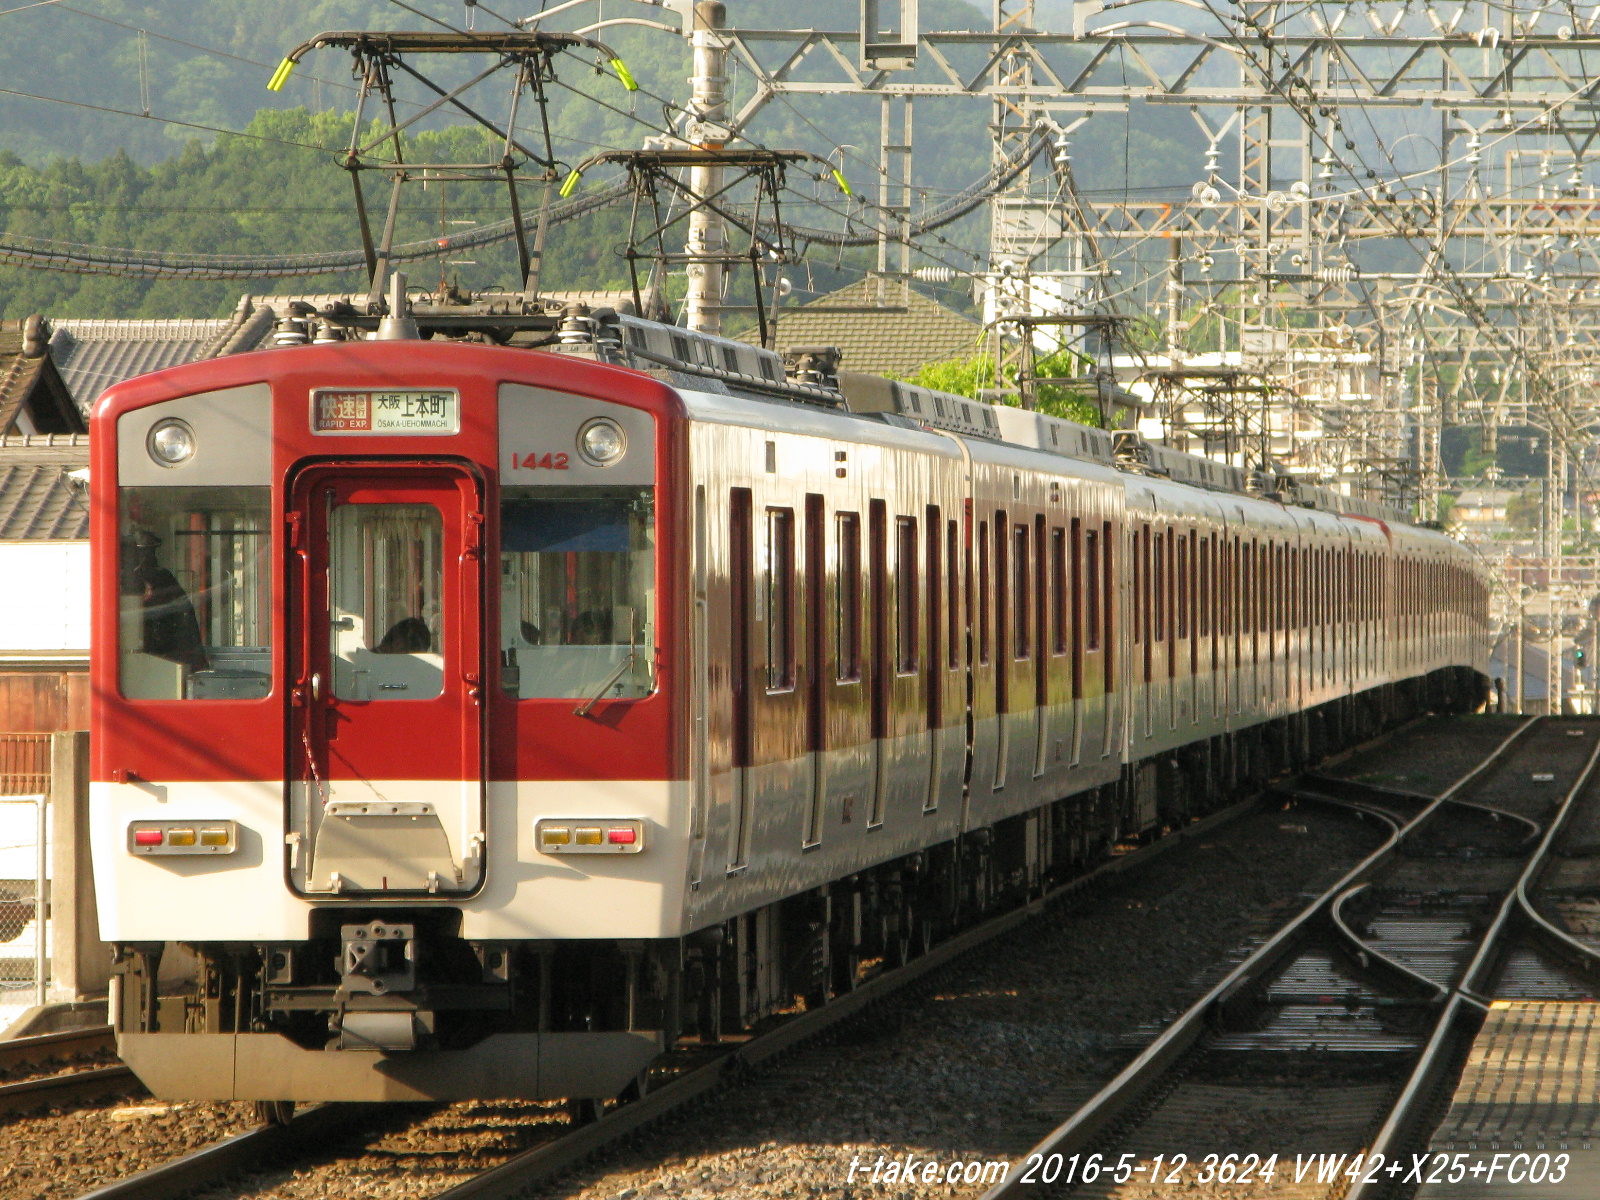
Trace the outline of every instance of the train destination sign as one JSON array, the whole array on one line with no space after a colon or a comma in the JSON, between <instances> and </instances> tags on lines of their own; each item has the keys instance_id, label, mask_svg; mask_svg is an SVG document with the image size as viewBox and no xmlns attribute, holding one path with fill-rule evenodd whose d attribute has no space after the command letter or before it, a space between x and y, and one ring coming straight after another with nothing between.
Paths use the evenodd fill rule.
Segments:
<instances>
[{"instance_id":1,"label":"train destination sign","mask_svg":"<svg viewBox=\"0 0 1600 1200\"><path fill-rule=\"evenodd\" d=\"M312 431L319 434L441 435L458 433L460 428L460 396L455 390L315 390L312 395Z\"/></svg>"}]
</instances>

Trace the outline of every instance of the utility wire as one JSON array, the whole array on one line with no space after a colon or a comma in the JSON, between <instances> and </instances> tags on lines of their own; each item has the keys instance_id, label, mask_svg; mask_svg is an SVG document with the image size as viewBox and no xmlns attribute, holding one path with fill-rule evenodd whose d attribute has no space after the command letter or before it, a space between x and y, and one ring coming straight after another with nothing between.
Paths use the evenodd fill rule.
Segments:
<instances>
[{"instance_id":1,"label":"utility wire","mask_svg":"<svg viewBox=\"0 0 1600 1200\"><path fill-rule=\"evenodd\" d=\"M360 249L287 255L170 254L158 251L88 245L27 237L8 232L0 234L0 263L59 272L145 278L216 280L302 277L366 269L365 252ZM395 263L440 257L505 241L516 235L515 222L506 220L460 233L396 245L389 256ZM626 181L617 181L551 206L548 219L552 224L566 222L619 201L630 191ZM536 213L524 218L524 229L531 230L539 221Z\"/></svg>"},{"instance_id":2,"label":"utility wire","mask_svg":"<svg viewBox=\"0 0 1600 1200\"><path fill-rule=\"evenodd\" d=\"M64 105L93 111L154 121L158 123L297 148L330 153L333 148L178 119L155 116L154 114L121 109L61 98L36 94L10 88L0 87L0 94Z\"/></svg>"}]
</instances>

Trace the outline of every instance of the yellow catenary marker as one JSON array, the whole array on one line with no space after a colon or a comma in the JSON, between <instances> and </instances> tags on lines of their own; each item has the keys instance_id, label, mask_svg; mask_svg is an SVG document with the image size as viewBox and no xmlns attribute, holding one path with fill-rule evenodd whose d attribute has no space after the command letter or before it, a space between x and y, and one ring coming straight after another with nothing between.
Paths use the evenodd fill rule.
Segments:
<instances>
[{"instance_id":1,"label":"yellow catenary marker","mask_svg":"<svg viewBox=\"0 0 1600 1200\"><path fill-rule=\"evenodd\" d=\"M853 197L853 192L850 186L840 170L832 168L831 173L841 191L847 196Z\"/></svg>"},{"instance_id":2,"label":"yellow catenary marker","mask_svg":"<svg viewBox=\"0 0 1600 1200\"><path fill-rule=\"evenodd\" d=\"M622 59L614 56L609 62L626 90L631 92L639 90L637 82Z\"/></svg>"},{"instance_id":3,"label":"yellow catenary marker","mask_svg":"<svg viewBox=\"0 0 1600 1200\"><path fill-rule=\"evenodd\" d=\"M581 178L581 172L574 168L566 178L559 190L559 196L563 199L567 198L572 194Z\"/></svg>"}]
</instances>

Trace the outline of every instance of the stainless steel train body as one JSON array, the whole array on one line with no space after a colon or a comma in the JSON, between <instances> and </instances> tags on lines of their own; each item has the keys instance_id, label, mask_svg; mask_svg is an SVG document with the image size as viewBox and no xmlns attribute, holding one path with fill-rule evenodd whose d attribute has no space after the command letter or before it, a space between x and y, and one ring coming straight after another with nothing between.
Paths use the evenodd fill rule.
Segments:
<instances>
[{"instance_id":1,"label":"stainless steel train body","mask_svg":"<svg viewBox=\"0 0 1600 1200\"><path fill-rule=\"evenodd\" d=\"M882 381L850 391L785 380L770 352L626 321L603 358L417 340L290 348L178 368L113 388L95 409L94 857L103 935L119 953L113 1007L124 1055L158 1096L287 1100L616 1095L675 1039L705 1039L855 986L870 960L899 961L973 917L1417 710L1482 702L1487 585L1467 551L1438 532L1230 491L1118 465L1108 435L1048 420L1008 442L1015 415Z\"/></svg>"}]
</instances>

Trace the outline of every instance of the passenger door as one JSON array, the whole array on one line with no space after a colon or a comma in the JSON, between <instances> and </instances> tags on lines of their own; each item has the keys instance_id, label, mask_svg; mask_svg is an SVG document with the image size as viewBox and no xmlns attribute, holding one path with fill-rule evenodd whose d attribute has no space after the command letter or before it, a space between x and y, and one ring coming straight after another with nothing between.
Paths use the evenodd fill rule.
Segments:
<instances>
[{"instance_id":1,"label":"passenger door","mask_svg":"<svg viewBox=\"0 0 1600 1200\"><path fill-rule=\"evenodd\" d=\"M479 479L452 464L386 464L311 466L294 477L289 520L292 553L288 603L294 662L289 724L290 871L297 888L308 893L463 893L479 886L484 862L482 581L484 517Z\"/></svg>"}]
</instances>

